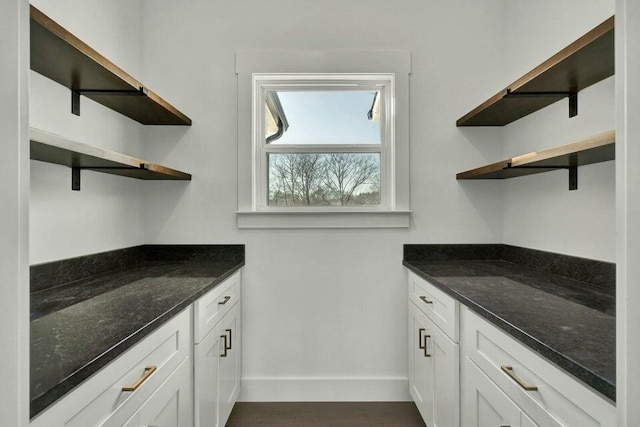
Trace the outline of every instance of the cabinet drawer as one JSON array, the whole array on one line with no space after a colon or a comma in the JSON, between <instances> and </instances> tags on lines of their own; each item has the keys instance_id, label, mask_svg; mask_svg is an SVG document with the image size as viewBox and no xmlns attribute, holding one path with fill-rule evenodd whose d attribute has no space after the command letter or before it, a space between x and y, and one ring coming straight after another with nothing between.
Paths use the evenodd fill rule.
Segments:
<instances>
[{"instance_id":1,"label":"cabinet drawer","mask_svg":"<svg viewBox=\"0 0 640 427\"><path fill-rule=\"evenodd\" d=\"M240 287L241 276L239 271L233 275L197 300L194 304L194 342L199 343L215 326L239 299L241 294Z\"/></svg>"},{"instance_id":2,"label":"cabinet drawer","mask_svg":"<svg viewBox=\"0 0 640 427\"><path fill-rule=\"evenodd\" d=\"M187 359L175 370L133 416L127 422L123 427L144 427L149 426L178 427L193 426L193 409L192 405L193 401L192 372L190 359Z\"/></svg>"},{"instance_id":3,"label":"cabinet drawer","mask_svg":"<svg viewBox=\"0 0 640 427\"><path fill-rule=\"evenodd\" d=\"M125 422L137 409L169 376L190 354L191 339L190 330L192 311L189 307L121 355L58 402L31 421L31 426L45 427L66 426L64 427L122 426ZM123 386L136 386L134 390L124 391Z\"/></svg>"},{"instance_id":4,"label":"cabinet drawer","mask_svg":"<svg viewBox=\"0 0 640 427\"><path fill-rule=\"evenodd\" d=\"M415 303L421 311L425 313L447 336L455 342L459 342L459 329L458 325L459 305L457 301L411 271L408 271L408 287L409 299Z\"/></svg>"},{"instance_id":5,"label":"cabinet drawer","mask_svg":"<svg viewBox=\"0 0 640 427\"><path fill-rule=\"evenodd\" d=\"M461 312L461 337L463 357L467 357L472 361L534 421L540 425L593 427L600 426L614 426L616 421L615 407L606 400L559 368L465 307ZM533 386L537 388L527 390L524 386Z\"/></svg>"},{"instance_id":6,"label":"cabinet drawer","mask_svg":"<svg viewBox=\"0 0 640 427\"><path fill-rule=\"evenodd\" d=\"M461 394L462 406L461 417L462 425L467 427L506 426L514 427L521 426L521 409L501 390L467 357L463 357L461 376Z\"/></svg>"}]
</instances>

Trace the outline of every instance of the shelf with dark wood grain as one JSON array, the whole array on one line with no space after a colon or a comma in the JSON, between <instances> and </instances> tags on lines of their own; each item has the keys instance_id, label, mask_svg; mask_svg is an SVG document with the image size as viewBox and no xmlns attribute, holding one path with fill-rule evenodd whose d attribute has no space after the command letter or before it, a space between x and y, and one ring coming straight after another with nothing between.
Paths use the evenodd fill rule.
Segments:
<instances>
[{"instance_id":1,"label":"shelf with dark wood grain","mask_svg":"<svg viewBox=\"0 0 640 427\"><path fill-rule=\"evenodd\" d=\"M37 9L31 5L30 10L31 69L65 86L77 94L82 95L145 125L191 125L191 119L133 77Z\"/></svg>"},{"instance_id":2,"label":"shelf with dark wood grain","mask_svg":"<svg viewBox=\"0 0 640 427\"><path fill-rule=\"evenodd\" d=\"M529 153L456 174L457 180L486 179L504 179L574 167L613 160L615 159L615 131L610 131L560 146L537 152Z\"/></svg>"},{"instance_id":3,"label":"shelf with dark wood grain","mask_svg":"<svg viewBox=\"0 0 640 427\"><path fill-rule=\"evenodd\" d=\"M182 180L187 181L191 180L191 175L187 173L141 159L116 152L69 140L57 135L30 127L30 159L67 166L71 168L81 169L145 180Z\"/></svg>"},{"instance_id":4,"label":"shelf with dark wood grain","mask_svg":"<svg viewBox=\"0 0 640 427\"><path fill-rule=\"evenodd\" d=\"M462 117L456 122L457 126L503 126L541 109L571 95L575 95L581 90L614 74L614 17L611 17L568 46Z\"/></svg>"}]
</instances>

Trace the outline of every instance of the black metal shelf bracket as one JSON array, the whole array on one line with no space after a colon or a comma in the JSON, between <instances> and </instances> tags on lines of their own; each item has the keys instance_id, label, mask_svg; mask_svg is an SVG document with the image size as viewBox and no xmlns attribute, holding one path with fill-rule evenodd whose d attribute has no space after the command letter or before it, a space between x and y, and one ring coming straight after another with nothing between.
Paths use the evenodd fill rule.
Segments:
<instances>
[{"instance_id":1,"label":"black metal shelf bracket","mask_svg":"<svg viewBox=\"0 0 640 427\"><path fill-rule=\"evenodd\" d=\"M140 163L138 168L131 166L100 166L90 167L72 166L72 191L81 191L81 170L93 170L97 171L104 170L131 170L133 169L150 170L150 165L147 163Z\"/></svg>"},{"instance_id":2,"label":"black metal shelf bracket","mask_svg":"<svg viewBox=\"0 0 640 427\"><path fill-rule=\"evenodd\" d=\"M100 90L84 89L72 90L71 93L72 97L71 102L71 112L75 115L80 116L80 95L95 94L108 94L112 95L133 96L147 96L148 92L148 89L142 86L137 90Z\"/></svg>"},{"instance_id":3,"label":"black metal shelf bracket","mask_svg":"<svg viewBox=\"0 0 640 427\"><path fill-rule=\"evenodd\" d=\"M569 172L569 189L570 191L579 189L578 188L578 167L576 166L571 166L568 168Z\"/></svg>"},{"instance_id":4,"label":"black metal shelf bracket","mask_svg":"<svg viewBox=\"0 0 640 427\"><path fill-rule=\"evenodd\" d=\"M578 168L576 164L572 166L516 166L512 169L567 169L569 173L569 191L578 190ZM507 169L513 168L510 163Z\"/></svg>"},{"instance_id":5,"label":"black metal shelf bracket","mask_svg":"<svg viewBox=\"0 0 640 427\"><path fill-rule=\"evenodd\" d=\"M576 92L569 94L569 119L578 115L578 96L577 92Z\"/></svg>"},{"instance_id":6,"label":"black metal shelf bracket","mask_svg":"<svg viewBox=\"0 0 640 427\"><path fill-rule=\"evenodd\" d=\"M81 187L81 168L77 167L72 167L72 191L80 191Z\"/></svg>"},{"instance_id":7,"label":"black metal shelf bracket","mask_svg":"<svg viewBox=\"0 0 640 427\"><path fill-rule=\"evenodd\" d=\"M72 96L71 101L71 113L77 116L80 116L80 92L72 90L71 93Z\"/></svg>"},{"instance_id":8,"label":"black metal shelf bracket","mask_svg":"<svg viewBox=\"0 0 640 427\"><path fill-rule=\"evenodd\" d=\"M531 98L554 97L569 97L569 119L578 115L578 92L513 92L509 89L506 89L503 94L504 97L519 98Z\"/></svg>"}]
</instances>

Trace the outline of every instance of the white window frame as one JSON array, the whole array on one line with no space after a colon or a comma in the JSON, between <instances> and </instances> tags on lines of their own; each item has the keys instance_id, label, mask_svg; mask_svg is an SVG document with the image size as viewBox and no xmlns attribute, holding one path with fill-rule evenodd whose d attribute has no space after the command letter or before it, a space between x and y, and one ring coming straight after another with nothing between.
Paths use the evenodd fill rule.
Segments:
<instances>
[{"instance_id":1,"label":"white window frame","mask_svg":"<svg viewBox=\"0 0 640 427\"><path fill-rule=\"evenodd\" d=\"M308 74L253 74L253 92L252 96L253 110L253 207L255 212L344 212L393 211L395 207L395 174L394 149L395 145L394 112L395 79L393 74ZM382 113L380 144L359 144L351 145L343 144L297 145L289 144L285 145L267 144L265 140L264 108L266 101L266 93L270 91L321 91L324 90L361 90L380 91ZM380 204L359 206L268 206L268 154L273 153L380 153Z\"/></svg>"},{"instance_id":2,"label":"white window frame","mask_svg":"<svg viewBox=\"0 0 640 427\"><path fill-rule=\"evenodd\" d=\"M243 229L286 228L408 228L410 224L409 181L409 77L411 70L411 55L408 51L292 50L236 51L236 71L238 78L238 190L237 227ZM393 103L393 133L394 153L390 158L392 163L388 167L391 172L388 176L391 181L384 204L377 206L327 208L318 206L289 208L263 209L257 198L256 178L258 174L256 168L257 157L254 140L258 136L254 126L256 112L254 98L254 75L318 75L322 76L337 75L393 75L394 96ZM266 204L265 188L257 192L265 194L264 203ZM260 140L265 139L262 133Z\"/></svg>"}]
</instances>

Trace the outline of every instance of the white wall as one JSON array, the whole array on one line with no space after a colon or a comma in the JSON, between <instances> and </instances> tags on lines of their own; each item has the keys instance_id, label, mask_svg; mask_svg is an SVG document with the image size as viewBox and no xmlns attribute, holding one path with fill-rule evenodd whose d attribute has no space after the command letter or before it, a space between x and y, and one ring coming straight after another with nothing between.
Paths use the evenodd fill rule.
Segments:
<instances>
[{"instance_id":1,"label":"white wall","mask_svg":"<svg viewBox=\"0 0 640 427\"><path fill-rule=\"evenodd\" d=\"M82 171L82 190L78 192L71 191L71 170L65 167L31 160L31 186L30 263L33 264L136 245L143 243L141 190L143 183L137 180L87 171ZM30 126L58 134L73 140L137 156L141 154L142 125L86 98L81 97L81 117L70 114L70 90L32 71L30 71ZM141 2L88 0L32 0L32 4L120 67L142 81L141 21Z\"/></svg>"},{"instance_id":2,"label":"white wall","mask_svg":"<svg viewBox=\"0 0 640 427\"><path fill-rule=\"evenodd\" d=\"M195 123L189 130L144 128L145 156L191 171L194 180L186 187L164 182L151 183L144 202L146 243L246 243L247 259L243 281L243 399L256 400L408 399L406 359L407 292L401 263L403 242L502 242L502 211L500 182L458 183L454 173L501 157L501 130L492 129L457 129L454 122L503 83L503 0L428 2L416 0L330 0L319 2L288 0L259 1L239 0L231 2L153 0L144 2L144 76L150 87L163 87L162 95L181 108ZM396 49L412 51L410 135L412 227L407 230L236 230L237 189L237 101L235 51L247 49Z\"/></svg>"},{"instance_id":3,"label":"white wall","mask_svg":"<svg viewBox=\"0 0 640 427\"><path fill-rule=\"evenodd\" d=\"M2 365L0 372L0 411L3 426L25 426L28 419L29 397L29 314L28 231L28 195L29 191L28 158L28 61L29 43L27 3L21 0L3 1L0 17L0 85L0 140L3 148L0 157L0 269L1 274L0 289L2 296L0 300L0 358Z\"/></svg>"},{"instance_id":4,"label":"white wall","mask_svg":"<svg viewBox=\"0 0 640 427\"><path fill-rule=\"evenodd\" d=\"M568 191L568 172L564 170L513 179L504 181L504 243L606 261L615 261L615 172L614 161L578 168L578 191ZM579 37L614 14L615 0L567 0L560 2L551 0L537 1L516 0L506 2L505 55L505 86L548 58ZM504 127L504 158L561 145L615 128L614 107L614 76L580 92L578 96L578 116L568 119L568 101L564 100Z\"/></svg>"}]
</instances>

